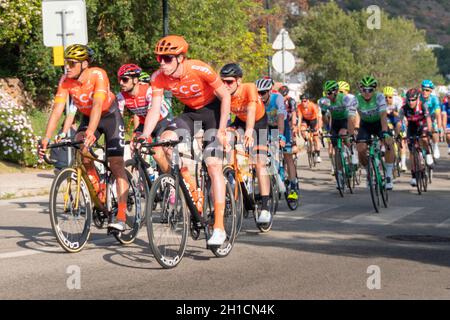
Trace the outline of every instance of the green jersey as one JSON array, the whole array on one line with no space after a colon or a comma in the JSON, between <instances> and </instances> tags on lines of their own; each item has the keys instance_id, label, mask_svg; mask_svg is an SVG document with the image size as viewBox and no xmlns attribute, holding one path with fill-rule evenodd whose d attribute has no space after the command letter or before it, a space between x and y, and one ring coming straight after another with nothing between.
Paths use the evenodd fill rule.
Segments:
<instances>
[{"instance_id":1,"label":"green jersey","mask_svg":"<svg viewBox=\"0 0 450 320\"><path fill-rule=\"evenodd\" d=\"M352 98L352 95L344 95L343 93L339 93L336 98L334 102L327 98L322 98L319 100L319 104L322 113L330 113L332 119L337 120L342 120L347 119L349 114L349 110L347 106Z\"/></svg>"},{"instance_id":2,"label":"green jersey","mask_svg":"<svg viewBox=\"0 0 450 320\"><path fill-rule=\"evenodd\" d=\"M369 123L375 123L381 121L381 113L386 111L387 109L385 96L382 93L376 92L371 99L372 100L366 101L360 93L355 96L350 102L349 107L349 116L355 116L357 111L358 112L362 121Z\"/></svg>"}]
</instances>

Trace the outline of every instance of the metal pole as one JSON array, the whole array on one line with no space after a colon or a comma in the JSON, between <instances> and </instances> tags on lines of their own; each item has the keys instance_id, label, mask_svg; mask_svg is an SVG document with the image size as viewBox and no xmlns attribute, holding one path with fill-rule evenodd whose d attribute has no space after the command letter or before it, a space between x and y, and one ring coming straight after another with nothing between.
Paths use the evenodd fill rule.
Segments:
<instances>
[{"instance_id":1,"label":"metal pole","mask_svg":"<svg viewBox=\"0 0 450 320\"><path fill-rule=\"evenodd\" d=\"M271 27L269 21L267 21L267 26L266 26L268 37L268 41L271 45ZM269 56L267 57L268 63L268 73L269 77L272 77L271 60L271 56ZM265 9L268 10L270 9L270 0L265 0Z\"/></svg>"},{"instance_id":2,"label":"metal pole","mask_svg":"<svg viewBox=\"0 0 450 320\"><path fill-rule=\"evenodd\" d=\"M283 29L281 33L282 37L282 77L283 83L284 85L286 81L285 68L285 41L284 43L285 33Z\"/></svg>"},{"instance_id":3,"label":"metal pole","mask_svg":"<svg viewBox=\"0 0 450 320\"><path fill-rule=\"evenodd\" d=\"M163 36L167 36L169 33L169 13L168 0L164 0L162 1L163 11Z\"/></svg>"},{"instance_id":4,"label":"metal pole","mask_svg":"<svg viewBox=\"0 0 450 320\"><path fill-rule=\"evenodd\" d=\"M72 11L68 12L70 11L62 10L64 11L60 11L56 12L61 14L62 35L62 40L63 48L65 51L67 41L66 37L65 16L67 13L71 13ZM69 99L67 99L66 104L66 118L69 114L70 110L70 103ZM70 164L72 159L72 152L71 148L68 148L68 164ZM70 138L70 128L67 134L67 137ZM64 74L68 73L67 72L67 71L64 65Z\"/></svg>"}]
</instances>

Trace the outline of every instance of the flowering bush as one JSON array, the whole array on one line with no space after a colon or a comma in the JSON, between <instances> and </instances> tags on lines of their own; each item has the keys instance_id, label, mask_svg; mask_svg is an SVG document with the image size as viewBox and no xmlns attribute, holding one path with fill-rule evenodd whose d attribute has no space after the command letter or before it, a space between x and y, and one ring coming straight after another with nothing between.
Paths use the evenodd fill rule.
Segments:
<instances>
[{"instance_id":1,"label":"flowering bush","mask_svg":"<svg viewBox=\"0 0 450 320\"><path fill-rule=\"evenodd\" d=\"M0 90L0 159L6 160L28 166L36 165L37 161L37 142L39 138L34 135L30 120L24 110L23 106L18 105L14 99L2 90Z\"/></svg>"}]
</instances>

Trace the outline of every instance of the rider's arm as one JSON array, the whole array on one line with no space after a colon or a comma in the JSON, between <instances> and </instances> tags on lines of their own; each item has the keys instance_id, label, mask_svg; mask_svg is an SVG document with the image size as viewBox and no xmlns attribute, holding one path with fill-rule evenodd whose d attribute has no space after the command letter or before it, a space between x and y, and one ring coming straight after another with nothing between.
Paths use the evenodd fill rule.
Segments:
<instances>
[{"instance_id":1,"label":"rider's arm","mask_svg":"<svg viewBox=\"0 0 450 320\"><path fill-rule=\"evenodd\" d=\"M73 124L75 119L76 113L69 113L71 114L67 115L63 126L62 133L67 134L70 130Z\"/></svg>"},{"instance_id":2,"label":"rider's arm","mask_svg":"<svg viewBox=\"0 0 450 320\"><path fill-rule=\"evenodd\" d=\"M215 90L215 94L221 101L221 114L219 127L219 131L224 132L227 126L228 121L230 113L230 110L231 96L229 92L223 83Z\"/></svg>"},{"instance_id":3,"label":"rider's arm","mask_svg":"<svg viewBox=\"0 0 450 320\"><path fill-rule=\"evenodd\" d=\"M163 96L162 95L163 91L164 90L160 89L161 93L153 88L152 106L150 110L148 112L146 116L143 133L141 134L145 137L149 137L153 131L156 126L160 116L160 113Z\"/></svg>"},{"instance_id":4,"label":"rider's arm","mask_svg":"<svg viewBox=\"0 0 450 320\"><path fill-rule=\"evenodd\" d=\"M286 106L285 106L283 97L280 95L278 95L276 100L277 112L277 121L279 132L279 133L283 135L284 133L284 128L285 120L287 117L287 115Z\"/></svg>"},{"instance_id":5,"label":"rider's arm","mask_svg":"<svg viewBox=\"0 0 450 320\"><path fill-rule=\"evenodd\" d=\"M247 112L246 129L247 130L249 131L254 129L256 117L256 109L257 107L256 102L252 102L254 101L250 102L247 108Z\"/></svg>"},{"instance_id":6,"label":"rider's arm","mask_svg":"<svg viewBox=\"0 0 450 320\"><path fill-rule=\"evenodd\" d=\"M358 99L354 96L350 97L351 96L346 96L343 101L344 105L348 110L348 131L350 135L354 135L354 131L356 126L357 120Z\"/></svg>"},{"instance_id":7,"label":"rider's arm","mask_svg":"<svg viewBox=\"0 0 450 320\"><path fill-rule=\"evenodd\" d=\"M386 132L389 130L388 127L387 109L386 100L385 96L382 94L378 94L376 98L377 105L381 120L382 131Z\"/></svg>"},{"instance_id":8,"label":"rider's arm","mask_svg":"<svg viewBox=\"0 0 450 320\"><path fill-rule=\"evenodd\" d=\"M139 118L137 115L133 115L134 130L135 130L139 127L140 123Z\"/></svg>"},{"instance_id":9,"label":"rider's arm","mask_svg":"<svg viewBox=\"0 0 450 320\"><path fill-rule=\"evenodd\" d=\"M44 138L45 138L49 141L50 141L53 134L57 127L59 119L60 119L64 111L65 107L65 101L57 102L57 99L54 103L52 110L47 126Z\"/></svg>"}]
</instances>

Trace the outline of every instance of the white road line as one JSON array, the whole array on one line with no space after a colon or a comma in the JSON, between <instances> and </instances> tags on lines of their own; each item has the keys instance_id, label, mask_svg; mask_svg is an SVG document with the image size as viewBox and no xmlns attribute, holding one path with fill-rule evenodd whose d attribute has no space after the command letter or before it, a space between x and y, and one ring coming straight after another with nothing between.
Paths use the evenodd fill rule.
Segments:
<instances>
[{"instance_id":1,"label":"white road line","mask_svg":"<svg viewBox=\"0 0 450 320\"><path fill-rule=\"evenodd\" d=\"M2 259L22 257L27 256L38 254L46 253L59 252L63 252L63 249L61 247L57 246L58 247L40 247L34 250L32 249L21 250L17 251L4 253L0 254L0 260ZM92 241L88 241L87 247L91 244L95 244L95 245L111 243L117 242L117 240L110 238L103 238L105 239L100 239ZM142 235L143 231L141 231L138 236Z\"/></svg>"},{"instance_id":2,"label":"white road line","mask_svg":"<svg viewBox=\"0 0 450 320\"><path fill-rule=\"evenodd\" d=\"M296 220L301 220L317 214L319 214L336 208L340 207L340 205L318 204L306 204L308 205L300 206L297 210L297 211L290 212L286 211L282 212L276 214L275 219L282 218Z\"/></svg>"},{"instance_id":3,"label":"white road line","mask_svg":"<svg viewBox=\"0 0 450 320\"><path fill-rule=\"evenodd\" d=\"M450 228L450 219L448 219L438 225L436 226L439 228Z\"/></svg>"},{"instance_id":4,"label":"white road line","mask_svg":"<svg viewBox=\"0 0 450 320\"><path fill-rule=\"evenodd\" d=\"M364 225L386 225L391 224L400 219L425 208L423 207L390 207L388 208L381 208L379 213L375 213L374 211L368 212L364 214L358 215L350 219L342 221L343 223Z\"/></svg>"}]
</instances>

